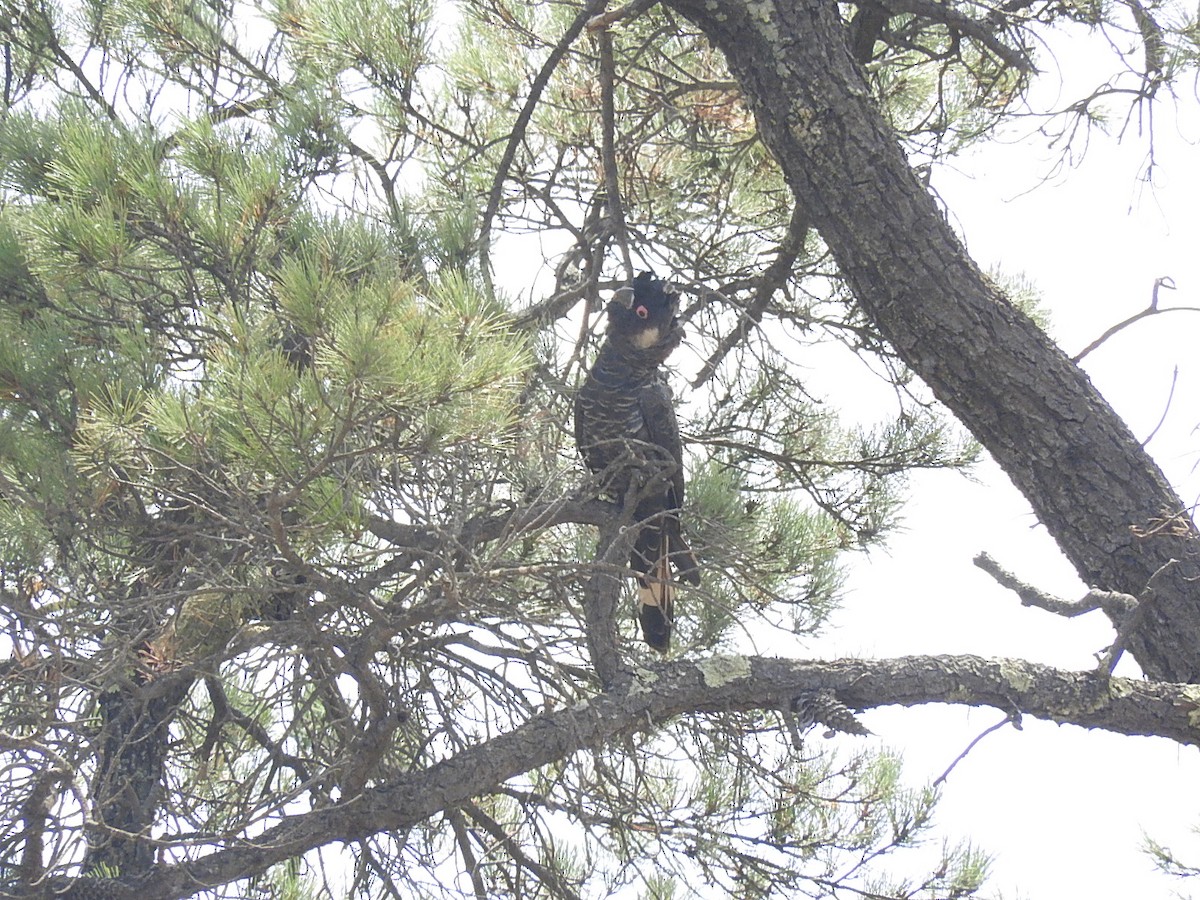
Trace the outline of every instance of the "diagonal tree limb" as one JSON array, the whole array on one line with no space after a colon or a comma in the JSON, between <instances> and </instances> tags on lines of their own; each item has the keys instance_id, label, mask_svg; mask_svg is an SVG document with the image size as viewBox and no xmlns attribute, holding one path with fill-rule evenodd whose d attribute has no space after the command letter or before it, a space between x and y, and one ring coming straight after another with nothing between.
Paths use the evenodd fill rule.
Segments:
<instances>
[{"instance_id":1,"label":"diagonal tree limb","mask_svg":"<svg viewBox=\"0 0 1200 900\"><path fill-rule=\"evenodd\" d=\"M1187 685L1157 683L1062 670L1021 660L959 656L823 661L733 656L666 663L642 670L620 687L570 707L538 714L510 732L475 745L425 769L368 790L346 802L289 817L260 834L185 863L161 866L135 889L99 878L120 897L139 900L172 900L261 872L271 865L332 842L360 840L374 833L409 829L444 810L454 808L526 772L628 734L652 729L674 717L719 712L787 709L795 696L812 691L829 691L851 709L943 703L994 707L1005 712L1130 735L1158 735L1189 745L1200 745L1200 689Z\"/></svg>"},{"instance_id":2,"label":"diagonal tree limb","mask_svg":"<svg viewBox=\"0 0 1200 900\"><path fill-rule=\"evenodd\" d=\"M398 548L422 552L434 552L452 540L468 546L497 539L506 534L518 534L566 523L601 525L613 517L619 508L615 503L594 499L566 498L513 509L505 512L474 517L453 532L431 525L416 525L401 523L377 516L368 518L367 527L375 536L392 544Z\"/></svg>"},{"instance_id":3,"label":"diagonal tree limb","mask_svg":"<svg viewBox=\"0 0 1200 900\"><path fill-rule=\"evenodd\" d=\"M35 9L31 3L23 15L31 19L35 15L41 16L37 25L45 38L47 46L60 64L70 72L80 86L97 105L101 108L112 123L121 128L124 124L113 105L104 96L99 87L93 84L79 63L69 54L60 41L51 18L44 7Z\"/></svg>"},{"instance_id":4,"label":"diagonal tree limb","mask_svg":"<svg viewBox=\"0 0 1200 900\"><path fill-rule=\"evenodd\" d=\"M756 116L762 140L778 162L799 203L804 205L863 309L898 355L984 446L1020 490L1086 584L1135 596L1168 559L1181 560L1160 583L1154 607L1127 643L1147 676L1164 681L1200 681L1200 608L1194 600L1200 573L1200 535L1161 470L1084 374L1030 319L1013 306L982 274L915 173L850 52L847 28L833 0L770 0L720 4L719 11L702 0L667 0L668 6L696 23L721 50Z\"/></svg>"},{"instance_id":5,"label":"diagonal tree limb","mask_svg":"<svg viewBox=\"0 0 1200 900\"><path fill-rule=\"evenodd\" d=\"M986 22L972 18L955 7L937 0L885 0L883 5L888 13L894 14L904 12L939 23L972 39L980 44L1008 66L1024 73L1031 73L1036 70L1025 52L1010 47L997 38Z\"/></svg>"},{"instance_id":6,"label":"diagonal tree limb","mask_svg":"<svg viewBox=\"0 0 1200 900\"><path fill-rule=\"evenodd\" d=\"M785 235L778 248L775 258L758 279L754 294L735 327L721 339L716 349L708 358L691 384L692 388L698 388L710 380L726 356L745 339L761 321L774 295L791 277L792 268L803 249L810 225L809 219L801 205L796 203Z\"/></svg>"},{"instance_id":7,"label":"diagonal tree limb","mask_svg":"<svg viewBox=\"0 0 1200 900\"><path fill-rule=\"evenodd\" d=\"M519 146L538 103L553 73L565 56L569 48L584 30L591 18L604 8L609 0L592 0L578 14L549 55L530 87L529 95L515 121L504 152L493 179L486 206L481 219L478 239L482 273L486 279L490 275L489 246L492 223L499 210L505 182Z\"/></svg>"}]
</instances>

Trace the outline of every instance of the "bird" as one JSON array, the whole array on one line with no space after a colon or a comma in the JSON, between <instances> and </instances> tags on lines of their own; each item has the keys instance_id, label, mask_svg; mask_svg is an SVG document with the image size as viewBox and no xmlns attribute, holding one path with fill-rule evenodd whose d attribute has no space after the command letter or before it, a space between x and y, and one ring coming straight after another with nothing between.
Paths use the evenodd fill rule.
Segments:
<instances>
[{"instance_id":1,"label":"bird","mask_svg":"<svg viewBox=\"0 0 1200 900\"><path fill-rule=\"evenodd\" d=\"M589 470L603 477L604 492L620 502L634 502L633 518L638 528L629 563L638 581L639 621L645 643L664 653L670 647L675 589L672 568L680 580L699 586L701 578L697 557L683 538L679 513L684 501L685 484L681 439L672 393L661 367L686 334L678 318L679 289L648 271L636 276L631 283L618 289L607 307L606 337L574 401L575 442Z\"/></svg>"}]
</instances>

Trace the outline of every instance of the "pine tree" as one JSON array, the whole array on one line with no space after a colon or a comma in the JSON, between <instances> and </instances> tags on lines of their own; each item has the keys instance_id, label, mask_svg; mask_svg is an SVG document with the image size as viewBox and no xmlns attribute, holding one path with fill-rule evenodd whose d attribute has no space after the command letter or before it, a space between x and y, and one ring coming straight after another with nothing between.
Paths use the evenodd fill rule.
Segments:
<instances>
[{"instance_id":1,"label":"pine tree","mask_svg":"<svg viewBox=\"0 0 1200 900\"><path fill-rule=\"evenodd\" d=\"M4 105L0 123L0 637L0 757L0 894L89 897L282 896L686 896L701 882L719 896L967 897L981 884L987 859L969 844L893 867L891 852L916 845L928 823L937 793L904 787L893 755L820 738L813 726L856 732L853 709L899 701L1012 702L1033 713L1131 731L1127 711L1043 698L1036 675L964 673L953 689L905 680L916 670L787 664L740 655L778 634L812 634L837 604L845 565L895 526L908 471L970 465L978 450L911 374L912 352L885 329L819 209L799 199L746 75L686 18L690 4L628 8L588 27L601 5L399 0L83 0L4 3ZM637 643L616 505L599 498L570 441L570 403L599 337L597 304L641 267L681 285L690 344L672 361L688 455L688 519L704 568L703 587L680 594L674 659L660 663ZM877 14L865 3L845 26L869 75L872 101L914 157L935 162L988 135L1025 84L1027 40L1008 20ZM824 371L866 370L875 394L860 407L829 403ZM1033 19L1100 14L1055 3L1035 8Z\"/></svg>"}]
</instances>

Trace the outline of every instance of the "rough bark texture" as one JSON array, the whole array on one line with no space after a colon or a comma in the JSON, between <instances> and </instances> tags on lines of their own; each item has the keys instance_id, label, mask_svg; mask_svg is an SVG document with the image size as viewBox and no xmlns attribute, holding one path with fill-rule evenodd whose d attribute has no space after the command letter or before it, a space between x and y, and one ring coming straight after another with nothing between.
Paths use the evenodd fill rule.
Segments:
<instances>
[{"instance_id":1,"label":"rough bark texture","mask_svg":"<svg viewBox=\"0 0 1200 900\"><path fill-rule=\"evenodd\" d=\"M147 872L155 863L155 847L147 838L160 804L168 728L185 688L171 697L157 697L145 702L136 697L134 689L114 690L101 695L98 704L102 727L97 738L97 775L94 782L96 824L91 830L87 863L89 868L104 866L114 871L129 874Z\"/></svg>"},{"instance_id":2,"label":"rough bark texture","mask_svg":"<svg viewBox=\"0 0 1200 900\"><path fill-rule=\"evenodd\" d=\"M1085 582L1094 587L1128 593L1150 603L1126 643L1149 678L1179 682L1200 680L1200 606L1195 598L1195 528L1161 471L1081 370L1023 314L1008 303L975 266L910 167L851 55L845 26L832 0L752 0L740 4L707 0L668 0L668 5L695 22L723 52L755 112L764 141L777 158L797 198L825 240L860 303L903 359L984 445L1024 495Z\"/></svg>"},{"instance_id":3,"label":"rough bark texture","mask_svg":"<svg viewBox=\"0 0 1200 900\"><path fill-rule=\"evenodd\" d=\"M151 900L187 897L208 886L227 883L326 844L354 840L382 831L400 831L489 790L517 775L625 733L650 729L678 715L765 709L788 710L796 696L825 691L853 709L938 702L993 707L1009 713L1133 735L1161 735L1186 744L1200 744L1200 688L1106 677L1102 674L1066 672L1020 660L989 660L977 657L906 657L889 660L806 661L734 656L666 664L626 677L622 686L571 708L540 714L513 731L477 745L424 770L382 786L370 788L346 802L290 818L256 838L183 865L159 866L152 876L135 887L101 879L83 879L59 895L84 900L99 896Z\"/></svg>"}]
</instances>

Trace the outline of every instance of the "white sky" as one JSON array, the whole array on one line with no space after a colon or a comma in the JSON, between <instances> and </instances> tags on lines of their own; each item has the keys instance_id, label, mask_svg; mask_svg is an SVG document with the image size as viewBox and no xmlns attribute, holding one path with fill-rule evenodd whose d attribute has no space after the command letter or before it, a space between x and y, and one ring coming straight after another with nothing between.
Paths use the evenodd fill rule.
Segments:
<instances>
[{"instance_id":1,"label":"white sky","mask_svg":"<svg viewBox=\"0 0 1200 900\"><path fill-rule=\"evenodd\" d=\"M1076 353L1109 327L1146 307L1155 278L1170 275L1178 290L1160 292L1160 306L1200 306L1200 183L1197 173L1200 101L1194 95L1180 100L1190 123L1181 126L1169 99L1156 111L1154 180L1142 181L1149 145L1132 124L1120 145L1110 138L1094 138L1082 165L1039 187L1055 157L1045 136L1027 132L988 146L936 174L934 184L980 265L1025 274L1038 285L1051 316L1050 333L1068 353ZM1153 900L1200 892L1200 887L1161 876L1138 847L1146 833L1200 863L1200 774L1200 751L1160 739L1130 738L1027 720L1021 732L1009 727L989 736L955 769L943 791L937 819L945 838L968 837L996 857L985 896ZM915 477L904 531L854 569L845 606L809 654L884 657L913 653L964 653L1018 657L1069 668L1090 669L1113 635L1101 613L1069 621L1025 607L970 563L984 549L1024 579L1073 600L1086 590L1008 480L989 462L977 470L978 484L946 472ZM1174 366L1180 368L1173 402L1149 448L1188 503L1200 495L1200 431L1200 363L1197 359L1200 313L1177 312L1142 320L1092 353L1083 363L1096 385L1142 439L1150 434L1167 408ZM981 731L1004 718L998 710L886 709L863 715L883 743L903 751L908 777L915 785L939 776ZM1089 64L1087 44L1076 37L1057 51L1061 65ZM1062 72L1050 72L1042 97L1073 99ZM1125 659L1117 674L1137 676L1137 667Z\"/></svg>"}]
</instances>

